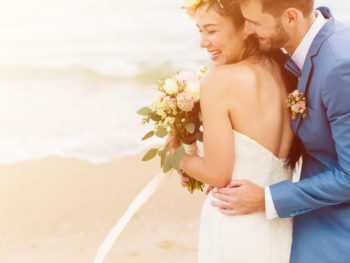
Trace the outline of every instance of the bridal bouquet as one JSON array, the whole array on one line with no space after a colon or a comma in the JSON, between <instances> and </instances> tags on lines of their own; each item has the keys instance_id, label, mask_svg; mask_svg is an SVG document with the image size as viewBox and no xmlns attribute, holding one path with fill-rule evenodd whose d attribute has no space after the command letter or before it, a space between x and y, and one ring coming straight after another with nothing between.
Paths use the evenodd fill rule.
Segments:
<instances>
[{"instance_id":1,"label":"bridal bouquet","mask_svg":"<svg viewBox=\"0 0 350 263\"><path fill-rule=\"evenodd\" d=\"M163 138L171 132L177 139L187 145L195 144L197 140L203 142L203 134L200 130L202 123L199 98L200 90L200 80L207 71L208 67L200 67L197 72L187 71L182 71L167 79L158 81L158 93L156 98L152 103L150 107L144 107L136 112L144 117L142 123L154 122L154 129L146 134L142 139L143 140L150 138L154 135ZM168 150L166 146L163 148L153 148L148 151L143 158L143 162L153 159L157 154L160 158L160 165L163 169L164 174L173 168L178 170L180 162L185 154L185 149L183 145L176 149L173 154L167 154ZM203 191L203 184L184 173L184 176L189 178L186 186L191 193L197 189Z\"/></svg>"}]
</instances>

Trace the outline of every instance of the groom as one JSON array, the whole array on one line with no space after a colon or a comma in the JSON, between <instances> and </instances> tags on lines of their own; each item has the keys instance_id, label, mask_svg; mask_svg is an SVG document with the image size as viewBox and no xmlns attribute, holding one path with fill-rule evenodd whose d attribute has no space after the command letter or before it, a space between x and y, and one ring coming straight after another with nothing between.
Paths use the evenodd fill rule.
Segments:
<instances>
[{"instance_id":1,"label":"groom","mask_svg":"<svg viewBox=\"0 0 350 263\"><path fill-rule=\"evenodd\" d=\"M350 263L350 28L336 21L328 7L323 7L314 11L314 0L240 0L243 14L246 19L245 31L259 38L260 48L266 51L278 47L283 47L291 56L285 67L299 78L298 88L307 98L307 114L305 118L299 115L296 120L290 120L293 130L303 143L305 150L300 182L295 183L284 181L270 186L263 189L247 181L232 181L228 187L212 193L220 201L212 203L225 214L235 216L241 214L247 214L266 209L266 215L270 219L278 216L282 218L295 217L291 259L291 263ZM229 203L231 210L222 209Z\"/></svg>"}]
</instances>

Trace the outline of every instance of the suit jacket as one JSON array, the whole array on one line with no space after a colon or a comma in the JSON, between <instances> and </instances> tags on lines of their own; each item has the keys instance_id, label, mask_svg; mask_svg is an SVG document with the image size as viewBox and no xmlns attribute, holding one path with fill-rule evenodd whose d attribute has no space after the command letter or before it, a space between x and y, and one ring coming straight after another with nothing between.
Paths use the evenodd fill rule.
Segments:
<instances>
[{"instance_id":1,"label":"suit jacket","mask_svg":"<svg viewBox=\"0 0 350 263\"><path fill-rule=\"evenodd\" d=\"M271 194L278 215L283 218L294 217L294 226L291 262L300 263L306 262L329 263L350 263L350 257L350 102L350 28L336 21L327 7L318 8L328 20L314 40L308 52L298 84L298 89L305 94L307 101L307 115L304 119L299 115L298 119L291 121L292 127L296 135L300 138L304 145L303 165L300 182L296 183L286 181L270 186Z\"/></svg>"}]
</instances>

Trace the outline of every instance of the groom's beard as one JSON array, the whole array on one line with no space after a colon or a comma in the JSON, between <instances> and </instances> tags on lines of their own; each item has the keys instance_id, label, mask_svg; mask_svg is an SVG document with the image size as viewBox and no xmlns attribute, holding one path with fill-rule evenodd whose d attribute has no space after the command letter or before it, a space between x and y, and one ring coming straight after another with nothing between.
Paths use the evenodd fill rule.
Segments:
<instances>
[{"instance_id":1,"label":"groom's beard","mask_svg":"<svg viewBox=\"0 0 350 263\"><path fill-rule=\"evenodd\" d=\"M280 23L276 25L276 30L273 35L268 38L269 42L268 43L260 44L259 46L261 50L265 52L269 52L269 51L281 48L289 41L289 37L287 33L283 27L281 23Z\"/></svg>"}]
</instances>

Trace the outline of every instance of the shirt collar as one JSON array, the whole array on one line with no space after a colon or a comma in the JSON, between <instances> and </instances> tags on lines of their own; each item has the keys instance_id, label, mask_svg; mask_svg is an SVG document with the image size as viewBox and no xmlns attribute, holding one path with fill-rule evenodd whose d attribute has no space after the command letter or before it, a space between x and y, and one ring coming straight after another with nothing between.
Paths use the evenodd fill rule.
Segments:
<instances>
[{"instance_id":1,"label":"shirt collar","mask_svg":"<svg viewBox=\"0 0 350 263\"><path fill-rule=\"evenodd\" d=\"M301 70L302 70L307 54L310 48L313 41L318 33L327 21L327 20L318 9L316 12L317 17L316 19L297 48L293 54L291 58L296 64L299 68Z\"/></svg>"}]
</instances>

